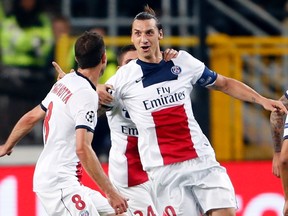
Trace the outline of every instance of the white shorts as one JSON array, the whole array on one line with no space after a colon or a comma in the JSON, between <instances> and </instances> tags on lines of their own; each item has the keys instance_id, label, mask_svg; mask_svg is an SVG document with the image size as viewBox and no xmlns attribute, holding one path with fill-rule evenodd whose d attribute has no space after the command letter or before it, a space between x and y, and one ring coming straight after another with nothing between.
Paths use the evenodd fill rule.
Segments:
<instances>
[{"instance_id":1,"label":"white shorts","mask_svg":"<svg viewBox=\"0 0 288 216\"><path fill-rule=\"evenodd\" d=\"M115 186L119 191L124 196L129 199L128 202L128 209L127 211L128 215L134 216L137 215L142 216L152 215L156 216L160 216L161 215L157 213L155 205L155 201L153 197L153 195L152 186L150 181L148 181L144 183L136 186L128 187L124 187L115 185Z\"/></svg>"},{"instance_id":2,"label":"white shorts","mask_svg":"<svg viewBox=\"0 0 288 216\"><path fill-rule=\"evenodd\" d=\"M164 211L167 216L172 216L174 212L178 216L189 216L193 215L197 216L203 214L212 209L233 208L237 209L236 199L234 189L225 168L221 166L216 160L214 156L207 155L194 159L185 161L180 163L176 163L160 167L152 168L148 173L150 179L153 183L153 187L155 191L157 199L157 208L158 212Z\"/></svg>"},{"instance_id":3,"label":"white shorts","mask_svg":"<svg viewBox=\"0 0 288 216\"><path fill-rule=\"evenodd\" d=\"M87 216L85 215L94 216L105 216L114 212L113 208L110 205L105 197L99 192L82 185L78 185L80 186L75 186L62 189L57 191L49 192L36 192L38 198L49 216Z\"/></svg>"}]
</instances>

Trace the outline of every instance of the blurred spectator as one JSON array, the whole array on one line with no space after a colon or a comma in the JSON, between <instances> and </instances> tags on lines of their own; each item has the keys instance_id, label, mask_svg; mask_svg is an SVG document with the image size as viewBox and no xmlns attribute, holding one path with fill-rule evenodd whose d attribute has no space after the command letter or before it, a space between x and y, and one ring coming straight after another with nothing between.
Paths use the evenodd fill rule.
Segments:
<instances>
[{"instance_id":1,"label":"blurred spectator","mask_svg":"<svg viewBox=\"0 0 288 216\"><path fill-rule=\"evenodd\" d=\"M56 42L57 41L62 37L60 36L66 35L70 35L71 31L71 29L70 20L66 17L62 15L57 15L52 18L52 24L53 34Z\"/></svg>"},{"instance_id":2,"label":"blurred spectator","mask_svg":"<svg viewBox=\"0 0 288 216\"><path fill-rule=\"evenodd\" d=\"M3 17L4 19L4 13L5 15L4 10L2 3L1 1L0 4L0 21L2 22ZM1 24L1 23L0 22L0 24Z\"/></svg>"},{"instance_id":3,"label":"blurred spectator","mask_svg":"<svg viewBox=\"0 0 288 216\"><path fill-rule=\"evenodd\" d=\"M53 36L51 22L49 16L41 9L42 3L40 0L13 0L11 9L3 19L0 38L1 55L0 90L0 140L7 136L16 122L22 114L34 107L47 92L51 87L54 81L54 74L51 74L51 63L47 61L53 45ZM41 132L39 133L31 133L33 137L23 140L23 143L41 143Z\"/></svg>"},{"instance_id":4,"label":"blurred spectator","mask_svg":"<svg viewBox=\"0 0 288 216\"><path fill-rule=\"evenodd\" d=\"M56 50L57 44L62 37L65 36L69 37L72 36L71 33L71 24L69 18L63 15L54 15L52 19L52 27L54 38L54 42L55 42L50 56L50 60L49 62L55 61L55 59L58 63L58 59L56 57ZM76 64L74 52L74 42L69 48L69 52L68 56L65 57L67 62L66 67L66 68L73 69L71 68L76 68ZM53 70L54 72L54 67Z\"/></svg>"}]
</instances>

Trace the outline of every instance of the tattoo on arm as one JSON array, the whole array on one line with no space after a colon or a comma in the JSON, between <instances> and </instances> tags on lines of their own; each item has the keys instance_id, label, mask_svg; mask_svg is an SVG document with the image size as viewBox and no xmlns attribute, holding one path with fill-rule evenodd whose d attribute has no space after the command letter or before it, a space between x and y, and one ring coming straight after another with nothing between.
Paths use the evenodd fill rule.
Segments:
<instances>
[{"instance_id":1,"label":"tattoo on arm","mask_svg":"<svg viewBox=\"0 0 288 216\"><path fill-rule=\"evenodd\" d=\"M277 112L271 112L270 119L271 128L274 151L276 152L280 152L281 151L284 127L286 114L284 114ZM286 97L284 96L283 95L280 99L280 101L284 104L287 109L288 107L288 101Z\"/></svg>"}]
</instances>

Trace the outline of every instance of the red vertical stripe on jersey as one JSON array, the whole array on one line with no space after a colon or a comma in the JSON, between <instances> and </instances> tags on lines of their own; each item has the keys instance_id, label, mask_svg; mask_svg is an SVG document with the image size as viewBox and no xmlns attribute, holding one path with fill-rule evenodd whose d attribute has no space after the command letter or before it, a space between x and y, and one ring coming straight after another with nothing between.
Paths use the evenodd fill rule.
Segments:
<instances>
[{"instance_id":1,"label":"red vertical stripe on jersey","mask_svg":"<svg viewBox=\"0 0 288 216\"><path fill-rule=\"evenodd\" d=\"M83 169L82 165L79 161L76 167L77 171L76 169L76 176L78 179L78 181L82 184L83 170Z\"/></svg>"},{"instance_id":2,"label":"red vertical stripe on jersey","mask_svg":"<svg viewBox=\"0 0 288 216\"><path fill-rule=\"evenodd\" d=\"M160 110L152 113L153 118L155 125L156 134L159 147L163 160L164 164L169 164L183 161L191 159L197 157L197 154L193 146L194 146L192 140L188 123L188 119L184 108L184 104L179 106L177 106Z\"/></svg>"},{"instance_id":3,"label":"red vertical stripe on jersey","mask_svg":"<svg viewBox=\"0 0 288 216\"><path fill-rule=\"evenodd\" d=\"M148 180L148 177L146 172L144 171L143 170L141 162L137 144L138 144L138 137L130 136L128 136L127 139L127 146L125 154L127 158L128 168L128 185L129 187L144 183L145 182Z\"/></svg>"}]
</instances>

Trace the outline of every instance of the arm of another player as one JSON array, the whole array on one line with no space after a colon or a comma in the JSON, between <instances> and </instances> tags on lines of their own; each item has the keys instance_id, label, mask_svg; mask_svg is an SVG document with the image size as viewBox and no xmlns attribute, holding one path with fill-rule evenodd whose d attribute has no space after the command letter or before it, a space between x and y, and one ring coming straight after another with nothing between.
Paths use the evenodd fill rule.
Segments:
<instances>
[{"instance_id":1,"label":"arm of another player","mask_svg":"<svg viewBox=\"0 0 288 216\"><path fill-rule=\"evenodd\" d=\"M128 206L127 199L121 196L116 190L105 173L96 155L93 150L91 145L93 136L93 133L89 132L85 129L76 129L76 152L83 166L89 175L101 189L105 193L108 200L110 204L115 211L116 214L121 214L127 211Z\"/></svg>"},{"instance_id":2,"label":"arm of another player","mask_svg":"<svg viewBox=\"0 0 288 216\"><path fill-rule=\"evenodd\" d=\"M263 106L263 108L269 111L274 111L283 113L287 113L287 109L286 108L281 101L269 99L265 97L264 97L258 93L250 87L245 84L244 83L232 78L226 77L219 74L218 74L217 78L214 84L208 87L208 88L221 91L224 93L233 97L240 100L259 104Z\"/></svg>"},{"instance_id":3,"label":"arm of another player","mask_svg":"<svg viewBox=\"0 0 288 216\"><path fill-rule=\"evenodd\" d=\"M163 57L163 58L165 61L169 61L173 58L176 58L178 54L178 51L173 49L167 48L163 53L162 51Z\"/></svg>"},{"instance_id":4,"label":"arm of another player","mask_svg":"<svg viewBox=\"0 0 288 216\"><path fill-rule=\"evenodd\" d=\"M280 155L280 173L282 185L283 186L285 202L283 211L283 215L288 215L288 139L285 139L283 142L283 143Z\"/></svg>"},{"instance_id":5,"label":"arm of another player","mask_svg":"<svg viewBox=\"0 0 288 216\"><path fill-rule=\"evenodd\" d=\"M40 104L33 109L28 112L20 118L18 122L16 123L7 140L4 145L0 145L0 157L11 154L15 145L26 135L30 132L35 125L37 123L41 120L43 120L45 116L45 113L40 106Z\"/></svg>"},{"instance_id":6,"label":"arm of another player","mask_svg":"<svg viewBox=\"0 0 288 216\"><path fill-rule=\"evenodd\" d=\"M279 112L272 111L270 115L270 121L271 129L273 144L274 151L272 165L272 172L276 177L280 177L280 167L279 169L280 163L280 154L282 145L283 137L283 133L285 121L286 114ZM284 104L287 109L288 107L288 101L285 95L284 95L278 100L280 101Z\"/></svg>"},{"instance_id":7,"label":"arm of another player","mask_svg":"<svg viewBox=\"0 0 288 216\"><path fill-rule=\"evenodd\" d=\"M113 97L109 92L108 90L114 88L110 85L106 84L97 84L97 92L99 97L99 101L101 105L109 104L113 102Z\"/></svg>"},{"instance_id":8,"label":"arm of another player","mask_svg":"<svg viewBox=\"0 0 288 216\"><path fill-rule=\"evenodd\" d=\"M107 104L112 103L113 99L113 98L111 94L109 94L107 90L110 88L112 88L112 86L104 84L98 84L97 87L97 92L99 97L99 101L100 105L103 104ZM61 68L54 60L52 63L52 64L57 72L58 73L57 80L59 80L63 78L66 74ZM102 106L99 106L99 109L97 113L98 115L99 116L105 113L106 109L104 107L102 110ZM74 70L72 69L70 72L71 72Z\"/></svg>"},{"instance_id":9,"label":"arm of another player","mask_svg":"<svg viewBox=\"0 0 288 216\"><path fill-rule=\"evenodd\" d=\"M56 70L58 74L57 79L57 81L63 78L66 74L61 68L54 60L52 63L52 64L55 69Z\"/></svg>"}]
</instances>

